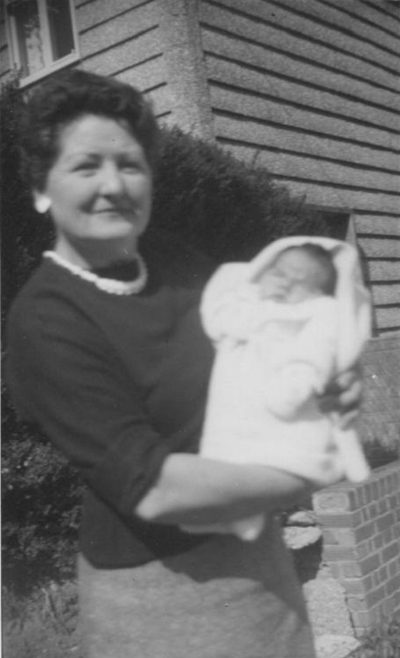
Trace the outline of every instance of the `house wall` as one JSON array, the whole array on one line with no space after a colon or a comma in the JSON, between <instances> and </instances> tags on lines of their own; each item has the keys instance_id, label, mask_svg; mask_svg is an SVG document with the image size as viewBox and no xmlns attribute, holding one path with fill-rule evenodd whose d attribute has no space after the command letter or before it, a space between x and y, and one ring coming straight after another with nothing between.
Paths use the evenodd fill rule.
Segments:
<instances>
[{"instance_id":1,"label":"house wall","mask_svg":"<svg viewBox=\"0 0 400 658\"><path fill-rule=\"evenodd\" d=\"M264 164L275 177L295 192L306 193L308 202L317 206L347 211L352 216L359 246L366 259L376 312L376 326L380 334L400 330L400 239L399 128L400 7L382 0L248 0L200 0L200 22L215 136L220 143L239 157Z\"/></svg>"},{"instance_id":2,"label":"house wall","mask_svg":"<svg viewBox=\"0 0 400 658\"><path fill-rule=\"evenodd\" d=\"M399 126L400 7L385 0L245 0L141 0L74 0L80 53L79 65L95 72L116 77L138 87L152 99L157 117L168 124L175 124L206 139L214 139L241 159L250 160L254 158L294 192L305 193L310 204L330 210L338 217L351 216L358 243L366 262L366 275L372 288L377 336L400 331L400 243ZM10 67L3 17L0 23L0 81L7 78Z\"/></svg>"},{"instance_id":3,"label":"house wall","mask_svg":"<svg viewBox=\"0 0 400 658\"><path fill-rule=\"evenodd\" d=\"M212 121L205 78L202 78L200 32L197 19L197 3L192 0L118 0L108 3L103 0L76 0L76 18L79 34L81 60L80 65L89 70L106 75L112 75L141 89L153 102L156 115L163 123L177 124L186 130L206 138L211 136L210 130Z\"/></svg>"}]
</instances>

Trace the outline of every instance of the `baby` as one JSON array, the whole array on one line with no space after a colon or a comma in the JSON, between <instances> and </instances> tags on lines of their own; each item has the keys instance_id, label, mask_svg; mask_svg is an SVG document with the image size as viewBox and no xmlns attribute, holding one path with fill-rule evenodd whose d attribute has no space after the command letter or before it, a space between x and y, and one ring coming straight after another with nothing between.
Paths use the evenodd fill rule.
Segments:
<instances>
[{"instance_id":1,"label":"baby","mask_svg":"<svg viewBox=\"0 0 400 658\"><path fill-rule=\"evenodd\" d=\"M368 295L356 276L358 263L357 254L350 245L325 238L288 238L269 246L249 264L233 264L222 266L212 278L205 290L201 310L204 328L216 345L216 357L210 384L209 395L201 444L201 455L208 458L241 463L258 463L286 470L309 480L317 487L324 487L346 477L358 482L368 476L369 469L359 445L354 430L340 431L333 416L321 412L318 403L318 396L338 373L354 365L368 336ZM245 539L256 538L263 527L263 517L255 517L230 524L202 528L201 531L232 532Z\"/></svg>"}]
</instances>

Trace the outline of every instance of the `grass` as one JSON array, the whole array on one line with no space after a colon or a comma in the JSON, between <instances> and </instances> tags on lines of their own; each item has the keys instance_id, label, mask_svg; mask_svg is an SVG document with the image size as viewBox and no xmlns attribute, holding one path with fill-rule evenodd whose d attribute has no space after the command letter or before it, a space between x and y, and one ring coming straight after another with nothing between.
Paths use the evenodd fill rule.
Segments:
<instances>
[{"instance_id":1,"label":"grass","mask_svg":"<svg viewBox=\"0 0 400 658\"><path fill-rule=\"evenodd\" d=\"M20 595L15 594L11 589L4 587L2 596L3 608L2 618L3 651L2 655L7 658L84 658L80 645L77 623L78 604L76 582L68 581L58 584L53 581L44 586L36 587L30 594Z\"/></svg>"}]
</instances>

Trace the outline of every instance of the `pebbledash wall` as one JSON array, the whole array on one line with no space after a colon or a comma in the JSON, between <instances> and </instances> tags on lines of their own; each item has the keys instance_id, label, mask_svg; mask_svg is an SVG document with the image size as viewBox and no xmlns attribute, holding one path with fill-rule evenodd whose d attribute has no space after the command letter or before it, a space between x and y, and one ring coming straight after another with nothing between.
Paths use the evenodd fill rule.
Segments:
<instances>
[{"instance_id":1,"label":"pebbledash wall","mask_svg":"<svg viewBox=\"0 0 400 658\"><path fill-rule=\"evenodd\" d=\"M333 576L339 580L345 589L347 604L355 634L359 636L379 624L382 619L400 616L400 461L375 469L367 482L360 484L341 483L317 493L314 497L314 507L323 530L323 556L330 566Z\"/></svg>"}]
</instances>

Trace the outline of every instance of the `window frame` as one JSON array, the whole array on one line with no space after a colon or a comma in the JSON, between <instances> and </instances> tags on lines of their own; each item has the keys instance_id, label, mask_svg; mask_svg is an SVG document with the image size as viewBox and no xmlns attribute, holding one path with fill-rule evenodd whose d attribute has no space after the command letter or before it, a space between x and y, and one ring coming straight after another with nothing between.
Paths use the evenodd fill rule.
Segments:
<instances>
[{"instance_id":1,"label":"window frame","mask_svg":"<svg viewBox=\"0 0 400 658\"><path fill-rule=\"evenodd\" d=\"M19 82L19 87L25 87L51 74L56 71L76 62L80 59L78 33L76 24L75 9L73 0L67 0L69 7L71 22L73 45L74 43L74 51L65 56L55 60L52 59L51 50L51 41L50 28L47 10L47 0L36 0L38 11L45 64L42 69L26 76L22 76L22 64L20 53L17 26L17 21L9 9L13 1L6 3L5 7L6 21L9 38L11 66L20 73Z\"/></svg>"}]
</instances>

